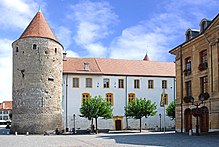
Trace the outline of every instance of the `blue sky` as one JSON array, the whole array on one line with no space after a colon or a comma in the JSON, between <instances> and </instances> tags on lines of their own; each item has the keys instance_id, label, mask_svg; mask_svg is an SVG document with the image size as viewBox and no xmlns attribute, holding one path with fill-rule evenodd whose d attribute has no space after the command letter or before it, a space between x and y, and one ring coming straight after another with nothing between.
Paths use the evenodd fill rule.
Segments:
<instances>
[{"instance_id":1,"label":"blue sky","mask_svg":"<svg viewBox=\"0 0 219 147\"><path fill-rule=\"evenodd\" d=\"M94 57L109 58L132 59L143 60L146 51L152 61L166 61L173 62L175 57L167 52L185 40L185 32L188 28L199 29L199 24L202 18L213 19L218 13L219 0L141 0L56 0L0 0L0 74L0 102L4 100L11 100L12 78L12 51L11 44L14 40L18 39L26 27L37 12L40 6L43 13L58 39L64 46L68 56L79 57Z\"/></svg>"}]
</instances>

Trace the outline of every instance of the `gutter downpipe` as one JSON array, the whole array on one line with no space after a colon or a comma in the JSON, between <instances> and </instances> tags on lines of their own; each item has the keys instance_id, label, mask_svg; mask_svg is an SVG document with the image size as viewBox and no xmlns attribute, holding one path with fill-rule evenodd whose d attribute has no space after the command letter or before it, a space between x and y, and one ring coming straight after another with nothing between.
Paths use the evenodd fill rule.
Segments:
<instances>
[{"instance_id":1,"label":"gutter downpipe","mask_svg":"<svg viewBox=\"0 0 219 147\"><path fill-rule=\"evenodd\" d=\"M181 76L181 102L180 106L181 108L181 133L183 133L183 105L182 107L183 101L183 69L182 54L182 46L180 46L180 62Z\"/></svg>"},{"instance_id":2,"label":"gutter downpipe","mask_svg":"<svg viewBox=\"0 0 219 147\"><path fill-rule=\"evenodd\" d=\"M127 79L128 79L126 75L126 84L125 95L126 95L125 98L126 98L125 101L125 106L127 107L128 98L127 94L128 96L128 86L127 88L128 84L128 80ZM128 117L126 115L126 129L128 129Z\"/></svg>"},{"instance_id":3,"label":"gutter downpipe","mask_svg":"<svg viewBox=\"0 0 219 147\"><path fill-rule=\"evenodd\" d=\"M67 111L68 106L67 108L68 104L67 106L68 103L67 102L68 98L67 100L68 94L68 74L66 74L66 91L65 89L66 95L66 133L68 130L68 122L67 113L68 109Z\"/></svg>"},{"instance_id":4,"label":"gutter downpipe","mask_svg":"<svg viewBox=\"0 0 219 147\"><path fill-rule=\"evenodd\" d=\"M213 67L212 54L212 46L210 42L206 36L206 34L204 34L204 37L208 43L210 48L210 57L211 67L210 71L211 69L211 92L213 92Z\"/></svg>"}]
</instances>

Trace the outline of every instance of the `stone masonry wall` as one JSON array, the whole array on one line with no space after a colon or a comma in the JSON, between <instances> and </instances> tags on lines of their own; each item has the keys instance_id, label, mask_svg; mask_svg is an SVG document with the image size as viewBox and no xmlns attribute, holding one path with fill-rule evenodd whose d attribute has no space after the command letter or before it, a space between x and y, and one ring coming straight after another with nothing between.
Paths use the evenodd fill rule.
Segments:
<instances>
[{"instance_id":1,"label":"stone masonry wall","mask_svg":"<svg viewBox=\"0 0 219 147\"><path fill-rule=\"evenodd\" d=\"M55 130L56 128L63 129L62 118L62 108L61 104L62 98L62 71L63 67L62 58L62 53L63 49L61 45L54 41L49 39L41 38L23 38L25 39L20 39L14 42L12 46L13 46L13 110L12 127L12 131L16 131L19 133L23 133L27 132L40 134L48 130ZM36 49L33 48L34 44L36 45Z\"/></svg>"}]
</instances>

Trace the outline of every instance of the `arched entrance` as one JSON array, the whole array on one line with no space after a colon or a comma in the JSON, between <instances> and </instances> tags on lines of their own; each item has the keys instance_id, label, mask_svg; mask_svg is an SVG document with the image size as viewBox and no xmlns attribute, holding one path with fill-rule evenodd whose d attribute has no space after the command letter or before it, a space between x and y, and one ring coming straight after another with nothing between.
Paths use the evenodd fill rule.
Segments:
<instances>
[{"instance_id":1,"label":"arched entrance","mask_svg":"<svg viewBox=\"0 0 219 147\"><path fill-rule=\"evenodd\" d=\"M190 129L192 129L192 113L191 108L190 110L189 108L185 110L184 113L184 124L185 132L189 132Z\"/></svg>"},{"instance_id":2,"label":"arched entrance","mask_svg":"<svg viewBox=\"0 0 219 147\"><path fill-rule=\"evenodd\" d=\"M208 132L209 130L209 111L207 107L206 106L202 106L204 107L201 107L201 111L202 113L200 117L200 132Z\"/></svg>"}]
</instances>

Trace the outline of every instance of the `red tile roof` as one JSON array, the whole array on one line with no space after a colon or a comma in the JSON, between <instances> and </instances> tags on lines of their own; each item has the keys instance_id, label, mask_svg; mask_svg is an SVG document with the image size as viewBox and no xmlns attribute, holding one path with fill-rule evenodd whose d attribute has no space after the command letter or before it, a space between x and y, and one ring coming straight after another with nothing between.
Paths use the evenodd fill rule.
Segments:
<instances>
[{"instance_id":1,"label":"red tile roof","mask_svg":"<svg viewBox=\"0 0 219 147\"><path fill-rule=\"evenodd\" d=\"M52 39L58 42L57 38L56 37L53 33L48 24L45 18L41 12L37 12L37 13L28 26L20 37L21 40L21 38L34 37L39 37Z\"/></svg>"},{"instance_id":2,"label":"red tile roof","mask_svg":"<svg viewBox=\"0 0 219 147\"><path fill-rule=\"evenodd\" d=\"M67 59L64 63L64 73L78 73L85 74L83 73L94 74L117 75L123 75L142 76L160 76L171 77L175 77L175 63L171 62L157 62L153 61L135 60L112 59L109 58L67 58ZM89 70L87 71L84 70L84 65L85 61L89 63Z\"/></svg>"},{"instance_id":3,"label":"red tile roof","mask_svg":"<svg viewBox=\"0 0 219 147\"><path fill-rule=\"evenodd\" d=\"M5 110L5 109L8 110L12 110L12 101L2 101L4 102L0 103L0 109Z\"/></svg>"}]
</instances>

